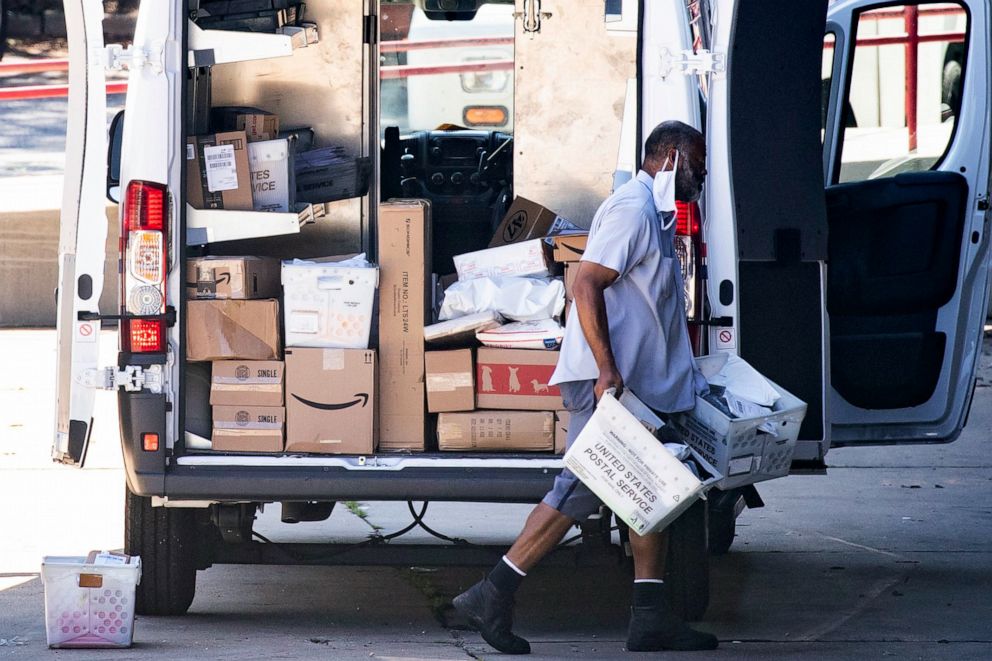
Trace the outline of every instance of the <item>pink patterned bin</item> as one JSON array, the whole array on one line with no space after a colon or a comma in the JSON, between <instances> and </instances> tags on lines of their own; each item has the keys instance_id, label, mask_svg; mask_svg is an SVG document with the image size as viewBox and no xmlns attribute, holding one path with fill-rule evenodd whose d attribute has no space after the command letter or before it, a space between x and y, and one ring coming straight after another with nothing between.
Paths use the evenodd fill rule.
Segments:
<instances>
[{"instance_id":1,"label":"pink patterned bin","mask_svg":"<svg viewBox=\"0 0 992 661\"><path fill-rule=\"evenodd\" d=\"M51 557L43 558L42 577L45 588L46 625L48 646L52 648L89 648L130 647L133 639L135 589L141 578L140 557L131 557L124 565L87 564L85 557Z\"/></svg>"}]
</instances>

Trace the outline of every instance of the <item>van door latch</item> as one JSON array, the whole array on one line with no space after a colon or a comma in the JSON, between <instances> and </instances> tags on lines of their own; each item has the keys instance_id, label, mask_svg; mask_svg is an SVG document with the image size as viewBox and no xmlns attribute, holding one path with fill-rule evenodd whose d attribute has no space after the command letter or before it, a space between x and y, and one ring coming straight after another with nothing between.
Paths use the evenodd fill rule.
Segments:
<instances>
[{"instance_id":1,"label":"van door latch","mask_svg":"<svg viewBox=\"0 0 992 661\"><path fill-rule=\"evenodd\" d=\"M684 75L707 73L722 73L726 71L726 56L722 53L716 53L703 49L694 52L690 50L676 51L664 47L660 48L660 78L665 79L674 73L680 73Z\"/></svg>"},{"instance_id":2,"label":"van door latch","mask_svg":"<svg viewBox=\"0 0 992 661\"><path fill-rule=\"evenodd\" d=\"M549 12L545 12L541 11L541 0L523 0L523 12L516 12L513 14L514 18L522 19L522 27L524 33L532 34L540 32L542 20L550 19L553 15Z\"/></svg>"},{"instance_id":3,"label":"van door latch","mask_svg":"<svg viewBox=\"0 0 992 661\"><path fill-rule=\"evenodd\" d=\"M163 371L161 365L139 366L128 365L119 370L114 367L97 368L85 370L79 378L80 384L86 387L101 390L116 390L122 388L127 392L140 392L146 389L155 394L161 394L163 390Z\"/></svg>"},{"instance_id":4,"label":"van door latch","mask_svg":"<svg viewBox=\"0 0 992 661\"><path fill-rule=\"evenodd\" d=\"M121 71L126 68L130 70L135 70L147 67L154 73L159 74L165 71L165 61L164 57L165 47L163 42L155 42L148 49L137 48L133 45L125 47L119 44L110 44L98 50L98 57L108 71Z\"/></svg>"}]
</instances>

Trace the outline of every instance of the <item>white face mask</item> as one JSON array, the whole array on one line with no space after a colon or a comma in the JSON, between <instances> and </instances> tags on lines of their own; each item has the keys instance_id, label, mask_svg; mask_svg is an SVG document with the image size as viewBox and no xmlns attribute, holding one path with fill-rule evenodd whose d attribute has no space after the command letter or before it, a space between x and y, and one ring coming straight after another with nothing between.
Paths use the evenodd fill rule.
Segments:
<instances>
[{"instance_id":1,"label":"white face mask","mask_svg":"<svg viewBox=\"0 0 992 661\"><path fill-rule=\"evenodd\" d=\"M663 223L662 229L667 231L676 221L676 177L679 161L679 153L677 150L672 170L659 170L654 179L653 186L653 196L656 210L666 216L670 216L670 220L667 224Z\"/></svg>"}]
</instances>

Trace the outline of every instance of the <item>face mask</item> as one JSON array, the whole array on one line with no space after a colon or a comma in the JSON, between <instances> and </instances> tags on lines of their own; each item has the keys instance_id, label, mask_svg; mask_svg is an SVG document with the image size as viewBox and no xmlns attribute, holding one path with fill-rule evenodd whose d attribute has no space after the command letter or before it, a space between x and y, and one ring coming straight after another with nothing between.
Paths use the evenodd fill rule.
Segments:
<instances>
[{"instance_id":1,"label":"face mask","mask_svg":"<svg viewBox=\"0 0 992 661\"><path fill-rule=\"evenodd\" d=\"M677 150L672 170L661 170L656 174L653 184L653 196L656 209L669 219L667 223L663 222L662 229L666 231L675 223L676 216L675 212L676 208L676 177L679 161L679 154Z\"/></svg>"}]
</instances>

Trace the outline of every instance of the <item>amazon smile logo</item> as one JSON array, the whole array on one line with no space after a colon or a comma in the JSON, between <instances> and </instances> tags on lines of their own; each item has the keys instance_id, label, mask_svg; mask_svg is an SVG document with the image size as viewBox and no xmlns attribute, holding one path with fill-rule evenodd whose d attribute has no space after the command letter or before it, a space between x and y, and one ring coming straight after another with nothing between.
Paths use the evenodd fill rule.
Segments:
<instances>
[{"instance_id":1,"label":"amazon smile logo","mask_svg":"<svg viewBox=\"0 0 992 661\"><path fill-rule=\"evenodd\" d=\"M324 411L338 411L357 406L364 408L367 404L369 400L369 393L357 393L353 396L357 399L348 402L333 404L328 404L310 401L295 394L292 395L296 400L305 405L312 408Z\"/></svg>"}]
</instances>

